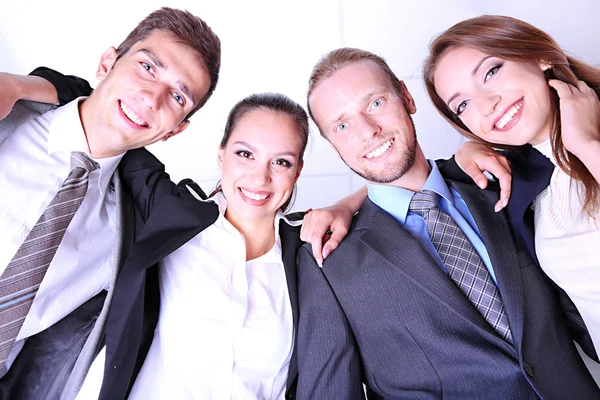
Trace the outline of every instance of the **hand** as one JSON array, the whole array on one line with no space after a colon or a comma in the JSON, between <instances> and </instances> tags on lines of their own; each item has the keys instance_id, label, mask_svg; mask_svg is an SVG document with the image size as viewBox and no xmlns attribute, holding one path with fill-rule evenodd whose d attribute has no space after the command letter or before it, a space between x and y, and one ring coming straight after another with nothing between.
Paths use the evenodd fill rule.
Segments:
<instances>
[{"instance_id":1,"label":"hand","mask_svg":"<svg viewBox=\"0 0 600 400\"><path fill-rule=\"evenodd\" d=\"M347 234L353 217L354 211L342 204L338 204L325 208L311 211L306 214L303 221L300 237L303 241L311 243L314 256L320 266L322 266L324 260L339 244Z\"/></svg>"},{"instance_id":2,"label":"hand","mask_svg":"<svg viewBox=\"0 0 600 400\"><path fill-rule=\"evenodd\" d=\"M596 145L600 140L600 101L594 90L592 90L584 81L577 81L577 87L559 80L550 80L549 85L555 89L560 100L560 111L562 140L563 144L566 149L580 158L592 146Z\"/></svg>"},{"instance_id":3,"label":"hand","mask_svg":"<svg viewBox=\"0 0 600 400\"><path fill-rule=\"evenodd\" d=\"M17 101L22 98L22 94L20 82L16 75L0 72L0 120L4 119L11 111Z\"/></svg>"},{"instance_id":4,"label":"hand","mask_svg":"<svg viewBox=\"0 0 600 400\"><path fill-rule=\"evenodd\" d=\"M482 189L487 188L488 181L486 177L482 172L486 170L493 174L499 182L501 190L500 199L495 205L493 209L497 212L503 209L508 203L511 192L511 184L512 178L510 165L507 159L502 155L486 145L470 141L462 144L457 151L455 155L455 159L458 165L466 174L470 176L477 185Z\"/></svg>"}]
</instances>

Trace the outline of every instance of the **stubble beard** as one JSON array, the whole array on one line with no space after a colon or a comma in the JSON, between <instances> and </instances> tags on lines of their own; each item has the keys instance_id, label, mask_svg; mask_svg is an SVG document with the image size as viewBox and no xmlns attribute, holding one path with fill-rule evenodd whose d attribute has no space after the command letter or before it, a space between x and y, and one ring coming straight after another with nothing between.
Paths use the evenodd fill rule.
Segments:
<instances>
[{"instance_id":1,"label":"stubble beard","mask_svg":"<svg viewBox=\"0 0 600 400\"><path fill-rule=\"evenodd\" d=\"M412 129L412 135L400 143L397 138L393 146L404 146L404 156L399 163L392 163L386 162L384 168L379 171L374 171L366 169L362 171L359 171L353 168L342 158L345 164L355 173L367 181L382 184L387 184L395 181L399 179L411 169L414 164L416 156L417 141L416 138L416 132L412 118L409 116ZM358 164L363 162L362 156L358 160Z\"/></svg>"}]
</instances>

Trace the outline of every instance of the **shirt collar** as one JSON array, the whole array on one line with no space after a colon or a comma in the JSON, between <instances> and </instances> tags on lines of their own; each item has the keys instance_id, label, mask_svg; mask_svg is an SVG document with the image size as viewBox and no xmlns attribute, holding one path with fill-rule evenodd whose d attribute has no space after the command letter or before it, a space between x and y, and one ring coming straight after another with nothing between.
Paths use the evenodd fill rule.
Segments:
<instances>
[{"instance_id":1,"label":"shirt collar","mask_svg":"<svg viewBox=\"0 0 600 400\"><path fill-rule=\"evenodd\" d=\"M368 198L384 210L395 217L399 221L403 224L405 224L410 202L414 194L414 191L394 186L368 183ZM453 203L451 193L435 162L428 160L431 170L423 188L434 192L441 196L451 204Z\"/></svg>"},{"instance_id":2,"label":"shirt collar","mask_svg":"<svg viewBox=\"0 0 600 400\"><path fill-rule=\"evenodd\" d=\"M279 231L279 223L281 219L284 219L288 224L293 225L291 224L300 225L296 222L302 223L299 221L288 221L283 212L279 210L276 214L274 221L274 225L276 234L276 240L274 246L266 253L258 258L250 261L253 262L273 262L282 263L282 252L281 241ZM202 200L195 191L188 187L188 189L197 200L204 201L214 201L218 206L221 217L224 218L227 205L227 201L222 192L220 191L210 198L206 200Z\"/></svg>"},{"instance_id":3,"label":"shirt collar","mask_svg":"<svg viewBox=\"0 0 600 400\"><path fill-rule=\"evenodd\" d=\"M102 195L108 186L111 178L119 163L124 154L111 157L97 159L91 156L85 133L84 132L79 113L79 103L87 98L85 97L80 97L63 106L56 109L54 113L48 135L48 154L71 152L75 151L82 152L86 154L100 165L98 181L98 189Z\"/></svg>"}]
</instances>

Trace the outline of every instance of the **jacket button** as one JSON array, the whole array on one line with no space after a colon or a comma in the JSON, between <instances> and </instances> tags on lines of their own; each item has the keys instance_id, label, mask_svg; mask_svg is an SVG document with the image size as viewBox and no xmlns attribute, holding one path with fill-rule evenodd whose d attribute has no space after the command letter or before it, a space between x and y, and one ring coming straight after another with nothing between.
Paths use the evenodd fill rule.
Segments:
<instances>
[{"instance_id":1,"label":"jacket button","mask_svg":"<svg viewBox=\"0 0 600 400\"><path fill-rule=\"evenodd\" d=\"M534 371L532 366L525 362L523 364L523 368L526 373L529 377L533 377L534 375Z\"/></svg>"}]
</instances>

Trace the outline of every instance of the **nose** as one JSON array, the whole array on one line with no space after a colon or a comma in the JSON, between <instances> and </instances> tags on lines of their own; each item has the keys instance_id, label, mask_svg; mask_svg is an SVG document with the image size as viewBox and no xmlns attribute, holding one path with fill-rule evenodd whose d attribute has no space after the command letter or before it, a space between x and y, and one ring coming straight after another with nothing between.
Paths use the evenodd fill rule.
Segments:
<instances>
[{"instance_id":1,"label":"nose","mask_svg":"<svg viewBox=\"0 0 600 400\"><path fill-rule=\"evenodd\" d=\"M381 132L381 128L375 119L371 116L367 114L361 114L359 121L360 127L359 125L361 135L364 139L368 139L379 134Z\"/></svg>"},{"instance_id":2,"label":"nose","mask_svg":"<svg viewBox=\"0 0 600 400\"><path fill-rule=\"evenodd\" d=\"M145 105L153 110L158 110L161 100L165 96L168 91L168 88L161 84L156 82L154 82L147 86L141 91L140 95Z\"/></svg>"},{"instance_id":3,"label":"nose","mask_svg":"<svg viewBox=\"0 0 600 400\"><path fill-rule=\"evenodd\" d=\"M270 172L269 165L264 165L257 163L253 167L251 171L251 180L252 184L256 187L261 187L265 185L269 182L270 176Z\"/></svg>"},{"instance_id":4,"label":"nose","mask_svg":"<svg viewBox=\"0 0 600 400\"><path fill-rule=\"evenodd\" d=\"M488 116L493 114L496 110L496 108L499 103L502 97L495 93L483 93L476 97L478 98L476 100L477 107L483 116Z\"/></svg>"}]
</instances>

